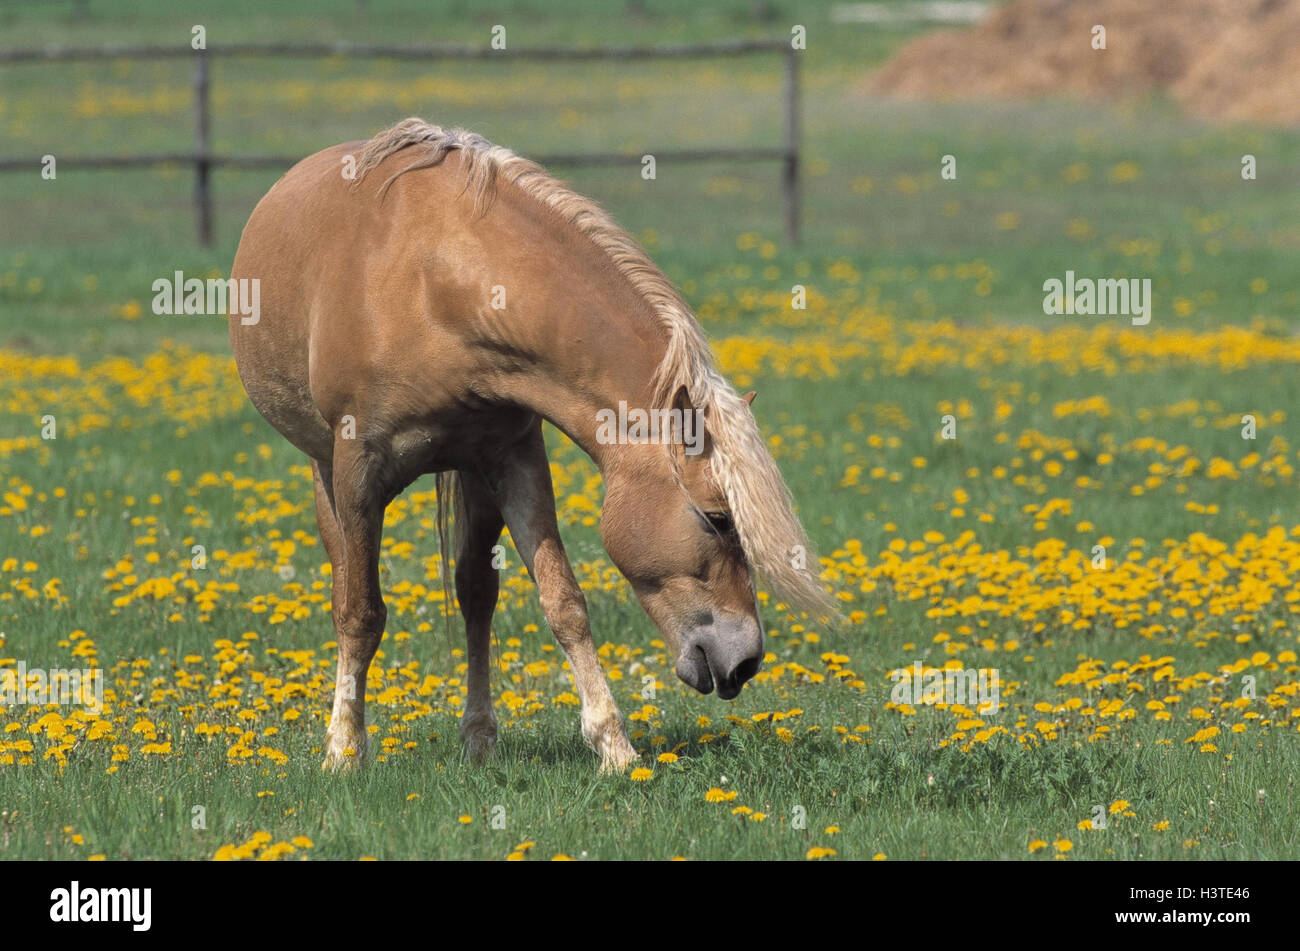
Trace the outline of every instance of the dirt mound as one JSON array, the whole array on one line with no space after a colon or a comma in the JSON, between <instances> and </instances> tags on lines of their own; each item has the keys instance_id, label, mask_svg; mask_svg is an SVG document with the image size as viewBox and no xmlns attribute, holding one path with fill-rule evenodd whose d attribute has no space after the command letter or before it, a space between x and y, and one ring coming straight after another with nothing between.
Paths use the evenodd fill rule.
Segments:
<instances>
[{"instance_id":1,"label":"dirt mound","mask_svg":"<svg viewBox=\"0 0 1300 951\"><path fill-rule=\"evenodd\" d=\"M1235 120L1300 124L1300 3L1294 0L1260 4L1254 15L1239 15L1173 86L1173 94L1191 110L1199 114Z\"/></svg>"},{"instance_id":2,"label":"dirt mound","mask_svg":"<svg viewBox=\"0 0 1300 951\"><path fill-rule=\"evenodd\" d=\"M1168 90L1195 113L1225 118L1293 122L1300 113L1300 0L1016 0L999 8L975 28L930 33L907 44L864 84L864 93L912 98L1010 98L1070 94L1092 99L1108 99ZM1094 25L1106 27L1106 50L1095 50L1092 46Z\"/></svg>"}]
</instances>

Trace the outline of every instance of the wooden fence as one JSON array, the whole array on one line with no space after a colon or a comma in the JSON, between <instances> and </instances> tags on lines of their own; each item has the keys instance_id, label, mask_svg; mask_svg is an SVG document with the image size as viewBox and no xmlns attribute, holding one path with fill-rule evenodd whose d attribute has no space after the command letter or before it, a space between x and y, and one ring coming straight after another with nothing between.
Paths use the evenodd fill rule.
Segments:
<instances>
[{"instance_id":1,"label":"wooden fence","mask_svg":"<svg viewBox=\"0 0 1300 951\"><path fill-rule=\"evenodd\" d=\"M729 41L705 44L644 47L494 49L464 46L401 46L324 43L224 44L196 51L187 46L113 45L90 47L47 46L42 48L0 50L0 64L101 60L125 58L155 59L186 58L194 61L195 138L193 151L123 156L56 157L60 166L91 169L146 167L181 163L195 166L194 198L200 244L210 246L213 240L212 169L223 166L239 168L290 167L303 156L257 155L225 155L211 151L210 60L218 56L252 56L309 57L348 56L430 62L447 59L487 60L496 58L559 61L669 59L725 57L778 52L784 53L783 143L767 147L715 147L688 149L646 149L660 163L772 160L780 161L784 232L789 243L798 243L800 227L800 118L798 52L787 39ZM571 153L529 157L544 165L587 165L640 164L641 154L609 153ZM0 171L40 171L40 158L0 156Z\"/></svg>"}]
</instances>

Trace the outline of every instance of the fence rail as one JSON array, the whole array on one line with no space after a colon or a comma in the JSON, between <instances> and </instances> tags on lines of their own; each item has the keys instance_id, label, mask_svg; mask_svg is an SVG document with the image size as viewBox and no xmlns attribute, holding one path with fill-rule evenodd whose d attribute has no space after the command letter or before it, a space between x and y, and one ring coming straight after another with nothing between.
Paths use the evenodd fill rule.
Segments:
<instances>
[{"instance_id":1,"label":"fence rail","mask_svg":"<svg viewBox=\"0 0 1300 951\"><path fill-rule=\"evenodd\" d=\"M87 47L54 45L25 49L0 49L0 64L87 61L127 58L144 59L191 59L194 63L195 145L192 151L119 156L56 157L59 164L71 168L108 169L187 164L195 168L194 197L200 245L213 244L212 170L217 167L255 168L291 166L301 158L272 155L224 155L211 151L210 60L220 56L362 57L430 62L443 59L572 61L706 58L780 52L784 54L783 109L783 141L779 146L646 149L659 162L780 161L784 234L790 243L798 243L800 227L800 118L798 52L787 39L762 39L683 45L501 50L466 46L415 46L331 43L222 44L199 50L177 45L122 44ZM604 166L641 163L641 154L582 152L529 157L544 165ZM40 170L41 158L0 156L0 171Z\"/></svg>"},{"instance_id":2,"label":"fence rail","mask_svg":"<svg viewBox=\"0 0 1300 951\"><path fill-rule=\"evenodd\" d=\"M469 59L520 59L577 61L607 59L701 58L792 50L786 39L759 39L676 45L585 47L539 47L501 50L469 45L409 45L359 44L343 41L324 43L248 43L216 44L203 51L184 45L136 44L112 44L82 47L53 44L33 48L0 50L0 63L60 60L89 60L127 57L156 59L230 55L248 56L267 55L314 57L343 56L425 60L444 58Z\"/></svg>"}]
</instances>

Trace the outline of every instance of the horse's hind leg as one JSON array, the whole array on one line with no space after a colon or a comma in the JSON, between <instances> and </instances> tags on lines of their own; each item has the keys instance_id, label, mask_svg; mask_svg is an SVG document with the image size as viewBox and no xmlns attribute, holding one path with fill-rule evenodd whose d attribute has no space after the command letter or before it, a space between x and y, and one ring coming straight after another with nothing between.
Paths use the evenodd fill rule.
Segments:
<instances>
[{"instance_id":1,"label":"horse's hind leg","mask_svg":"<svg viewBox=\"0 0 1300 951\"><path fill-rule=\"evenodd\" d=\"M455 587L466 626L468 663L467 704L458 728L470 759L480 762L491 753L497 741L497 722L493 711L490 678L490 629L499 589L497 569L492 565L492 549L499 539L504 521L489 492L477 477L467 473L460 473L452 477L458 481L457 503Z\"/></svg>"},{"instance_id":2,"label":"horse's hind leg","mask_svg":"<svg viewBox=\"0 0 1300 951\"><path fill-rule=\"evenodd\" d=\"M345 564L343 556L343 544L333 497L333 471L331 463L322 463L313 459L312 464L316 516L319 534L331 565L331 601L334 606L341 604L345 597ZM339 718L339 692L336 686L333 719ZM327 758L326 767L344 765Z\"/></svg>"},{"instance_id":3,"label":"horse's hind leg","mask_svg":"<svg viewBox=\"0 0 1300 951\"><path fill-rule=\"evenodd\" d=\"M332 716L327 736L325 769L355 769L362 764L366 749L365 691L368 668L381 640L387 614L379 587L378 562L384 512L391 496L376 478L380 468L355 441L338 440L335 445L333 465L333 505L338 531L338 553L330 555L336 571L342 567L342 591L335 582L332 601L338 648L338 670Z\"/></svg>"}]
</instances>

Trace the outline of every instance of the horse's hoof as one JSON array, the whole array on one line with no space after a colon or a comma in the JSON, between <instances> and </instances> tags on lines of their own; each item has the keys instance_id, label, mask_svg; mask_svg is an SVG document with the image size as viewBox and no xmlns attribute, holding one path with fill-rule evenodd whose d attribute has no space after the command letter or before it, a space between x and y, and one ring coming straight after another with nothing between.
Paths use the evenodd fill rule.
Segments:
<instances>
[{"instance_id":1,"label":"horse's hoof","mask_svg":"<svg viewBox=\"0 0 1300 951\"><path fill-rule=\"evenodd\" d=\"M496 747L497 739L496 734L486 734L469 737L465 741L465 751L470 762L479 765L483 763L490 758Z\"/></svg>"},{"instance_id":2,"label":"horse's hoof","mask_svg":"<svg viewBox=\"0 0 1300 951\"><path fill-rule=\"evenodd\" d=\"M344 773L360 771L362 764L361 757L346 751L343 755L336 756L331 754L326 756L322 764L322 772Z\"/></svg>"},{"instance_id":3,"label":"horse's hoof","mask_svg":"<svg viewBox=\"0 0 1300 951\"><path fill-rule=\"evenodd\" d=\"M498 733L495 718L479 718L469 719L463 718L458 728L468 761L479 765L489 758L495 749Z\"/></svg>"},{"instance_id":4,"label":"horse's hoof","mask_svg":"<svg viewBox=\"0 0 1300 951\"><path fill-rule=\"evenodd\" d=\"M620 774L626 770L629 765L640 760L640 756L627 739L621 732L618 736L603 744L600 751L602 757L601 772L607 774Z\"/></svg>"},{"instance_id":5,"label":"horse's hoof","mask_svg":"<svg viewBox=\"0 0 1300 951\"><path fill-rule=\"evenodd\" d=\"M322 770L326 772L351 772L359 770L364 764L365 742L350 745L341 741L335 742L332 736L327 738L326 755L322 765Z\"/></svg>"}]
</instances>

